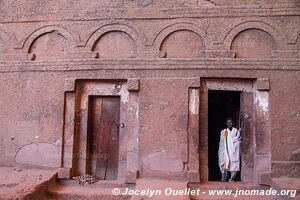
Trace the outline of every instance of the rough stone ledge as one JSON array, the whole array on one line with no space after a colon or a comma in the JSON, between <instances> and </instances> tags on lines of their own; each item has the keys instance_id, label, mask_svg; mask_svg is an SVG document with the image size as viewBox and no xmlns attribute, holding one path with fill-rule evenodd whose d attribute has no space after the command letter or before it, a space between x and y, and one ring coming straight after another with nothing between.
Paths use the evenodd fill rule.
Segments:
<instances>
[{"instance_id":1,"label":"rough stone ledge","mask_svg":"<svg viewBox=\"0 0 300 200\"><path fill-rule=\"evenodd\" d=\"M0 186L0 199L17 199L32 200L36 199L43 200L48 189L50 187L54 184L56 179L57 173L57 169L51 168L37 168L33 166L23 165L17 165L14 167L0 167L0 182L2 183Z\"/></svg>"},{"instance_id":2,"label":"rough stone ledge","mask_svg":"<svg viewBox=\"0 0 300 200\"><path fill-rule=\"evenodd\" d=\"M9 23L24 22L42 22L51 17L52 20L57 21L75 21L79 20L82 21L82 16L89 16L85 17L85 21L92 21L102 19L141 19L164 18L171 19L181 17L227 17L250 16L275 16L290 15L299 16L299 8L292 4L283 4L278 6L271 5L267 5L221 6L209 6L209 10L207 6L200 6L197 8L193 8L189 7L185 8L174 8L172 9L168 8L164 9L150 8L143 9L139 8L131 9L118 8L101 10L100 9L93 13L89 11L78 12L78 10L68 10L68 12L60 11L50 12L44 11L43 13L38 13L34 16L30 15L24 15L16 20L12 14L5 13L0 15L1 20L0 23L4 23L11 22ZM38 14L42 15L42 17Z\"/></svg>"},{"instance_id":3,"label":"rough stone ledge","mask_svg":"<svg viewBox=\"0 0 300 200\"><path fill-rule=\"evenodd\" d=\"M263 171L265 172L260 172L259 175L259 184L262 185L269 185L270 187L271 183L271 171Z\"/></svg>"},{"instance_id":4,"label":"rough stone ledge","mask_svg":"<svg viewBox=\"0 0 300 200\"><path fill-rule=\"evenodd\" d=\"M273 178L278 177L284 176L296 178L300 178L300 161L272 161L272 172L271 174Z\"/></svg>"},{"instance_id":5,"label":"rough stone ledge","mask_svg":"<svg viewBox=\"0 0 300 200\"><path fill-rule=\"evenodd\" d=\"M285 190L296 190L296 195L295 197L285 196L280 196L277 198L274 199L282 200L299 199L300 197L300 178L293 178L285 177L281 177L279 178L273 178L272 180L271 187L276 190L278 191Z\"/></svg>"},{"instance_id":6,"label":"rough stone ledge","mask_svg":"<svg viewBox=\"0 0 300 200\"><path fill-rule=\"evenodd\" d=\"M233 70L241 69L242 70L289 70L300 71L300 59L267 59L263 60L243 59L153 59L145 60L135 59L133 60L104 61L86 60L78 60L56 61L25 62L19 61L19 63L15 63L11 62L7 63L0 62L0 73L11 72L34 71L75 71L98 70L169 70L189 70L196 69Z\"/></svg>"}]
</instances>

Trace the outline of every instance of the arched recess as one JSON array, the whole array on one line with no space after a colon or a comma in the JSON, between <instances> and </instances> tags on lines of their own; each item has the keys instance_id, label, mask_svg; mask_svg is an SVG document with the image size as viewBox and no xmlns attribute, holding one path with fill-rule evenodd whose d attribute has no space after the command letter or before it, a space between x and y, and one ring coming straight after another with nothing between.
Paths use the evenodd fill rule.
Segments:
<instances>
[{"instance_id":1,"label":"arched recess","mask_svg":"<svg viewBox=\"0 0 300 200\"><path fill-rule=\"evenodd\" d=\"M31 56L30 59L33 60L58 60L65 59L69 58L68 51L69 53L71 48L72 50L72 46L69 45L69 41L62 35L58 32L56 31L52 31L40 35L35 39L29 47L28 52Z\"/></svg>"},{"instance_id":2,"label":"arched recess","mask_svg":"<svg viewBox=\"0 0 300 200\"><path fill-rule=\"evenodd\" d=\"M203 42L203 40L198 34L193 31L185 29L181 29L170 33L170 34L165 37L161 44L159 48L162 56L163 53L163 57L170 58L195 58L204 57L206 51L205 46Z\"/></svg>"},{"instance_id":3,"label":"arched recess","mask_svg":"<svg viewBox=\"0 0 300 200\"><path fill-rule=\"evenodd\" d=\"M273 37L268 33L260 29L254 28L250 28L252 29L246 29L237 34L233 39L230 49L231 51L235 52L235 57L238 58L269 58L273 57L273 53L277 48L276 43Z\"/></svg>"},{"instance_id":4,"label":"arched recess","mask_svg":"<svg viewBox=\"0 0 300 200\"><path fill-rule=\"evenodd\" d=\"M68 30L62 27L53 25L47 25L49 26L44 26L37 29L32 32L18 44L15 48L18 49L24 49L28 52L30 51L30 47L37 38L48 33L55 32L56 32L62 36L67 40L69 46L75 47L79 42Z\"/></svg>"},{"instance_id":5,"label":"arched recess","mask_svg":"<svg viewBox=\"0 0 300 200\"><path fill-rule=\"evenodd\" d=\"M271 35L274 39L276 43L277 48L279 46L278 45L282 39L280 33L270 24L266 22L256 19L251 19L249 20L240 20L236 21L231 24L224 30L216 43L216 44L223 45L223 49L226 50L230 50L231 45L233 40L238 34L244 30L251 29L259 29L266 32Z\"/></svg>"},{"instance_id":6,"label":"arched recess","mask_svg":"<svg viewBox=\"0 0 300 200\"><path fill-rule=\"evenodd\" d=\"M174 21L165 26L163 29L157 31L151 39L149 40L147 45L152 45L155 50L160 50L160 48L165 38L171 34L171 33L182 30L194 32L196 34L200 37L204 46L204 51L206 51L206 40L205 42L206 35L206 31L198 26L195 22L188 21L184 20L185 21L182 20L178 21Z\"/></svg>"},{"instance_id":7,"label":"arched recess","mask_svg":"<svg viewBox=\"0 0 300 200\"><path fill-rule=\"evenodd\" d=\"M107 24L93 31L90 35L85 44L87 52L88 51L93 51L98 41L102 39L100 38L110 33L123 33L129 36L133 42L135 47L134 46L135 52L133 53L134 55L138 52L142 45L142 39L140 35L135 29L128 25L124 24Z\"/></svg>"},{"instance_id":8,"label":"arched recess","mask_svg":"<svg viewBox=\"0 0 300 200\"><path fill-rule=\"evenodd\" d=\"M135 58L137 53L136 46L131 36L124 32L120 31L111 31L105 33L98 38L91 49L98 56L95 58L106 59L120 59Z\"/></svg>"}]
</instances>

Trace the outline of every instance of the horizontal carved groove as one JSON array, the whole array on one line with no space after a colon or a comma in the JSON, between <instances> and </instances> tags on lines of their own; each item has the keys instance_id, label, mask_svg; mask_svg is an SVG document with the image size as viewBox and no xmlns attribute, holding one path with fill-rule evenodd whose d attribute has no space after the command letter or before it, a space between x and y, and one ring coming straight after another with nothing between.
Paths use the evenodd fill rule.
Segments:
<instances>
[{"instance_id":1,"label":"horizontal carved groove","mask_svg":"<svg viewBox=\"0 0 300 200\"><path fill-rule=\"evenodd\" d=\"M272 59L260 60L240 59L236 60L222 59L217 60L215 59L190 60L176 59L158 60L160 59L152 59L150 60L132 60L110 61L89 60L81 61L48 61L44 62L40 61L38 62L8 63L4 64L0 63L0 73L30 71L77 71L100 70L198 70L246 70L289 70L300 71L300 59Z\"/></svg>"}]
</instances>

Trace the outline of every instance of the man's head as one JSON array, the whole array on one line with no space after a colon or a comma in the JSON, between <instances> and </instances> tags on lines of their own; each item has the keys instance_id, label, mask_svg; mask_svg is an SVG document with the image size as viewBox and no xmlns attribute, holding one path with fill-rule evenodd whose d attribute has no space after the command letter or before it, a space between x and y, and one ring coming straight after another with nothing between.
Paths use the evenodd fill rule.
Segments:
<instances>
[{"instance_id":1,"label":"man's head","mask_svg":"<svg viewBox=\"0 0 300 200\"><path fill-rule=\"evenodd\" d=\"M230 117L229 116L226 120L227 129L228 128L231 130L233 126L233 119Z\"/></svg>"}]
</instances>

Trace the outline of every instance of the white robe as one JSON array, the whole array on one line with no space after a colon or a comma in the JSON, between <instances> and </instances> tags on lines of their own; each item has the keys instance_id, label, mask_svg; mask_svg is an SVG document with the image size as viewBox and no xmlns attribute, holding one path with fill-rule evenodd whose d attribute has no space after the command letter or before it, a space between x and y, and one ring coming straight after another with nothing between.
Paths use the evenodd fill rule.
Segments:
<instances>
[{"instance_id":1,"label":"white robe","mask_svg":"<svg viewBox=\"0 0 300 200\"><path fill-rule=\"evenodd\" d=\"M240 146L241 140L240 133L237 129L233 127L231 131L227 128L221 131L220 136L219 149L218 153L219 159L219 166L222 173L224 173L225 168L229 171L240 171ZM227 139L225 139L225 135L227 132Z\"/></svg>"}]
</instances>

